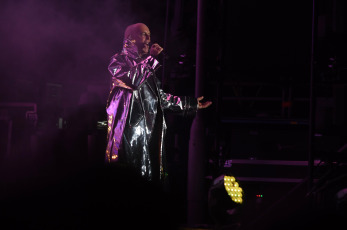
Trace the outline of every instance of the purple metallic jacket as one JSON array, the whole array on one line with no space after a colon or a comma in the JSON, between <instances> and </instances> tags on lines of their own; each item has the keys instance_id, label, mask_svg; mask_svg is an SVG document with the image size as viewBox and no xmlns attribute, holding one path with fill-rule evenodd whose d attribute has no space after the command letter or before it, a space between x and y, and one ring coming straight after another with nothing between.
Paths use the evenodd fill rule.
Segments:
<instances>
[{"instance_id":1,"label":"purple metallic jacket","mask_svg":"<svg viewBox=\"0 0 347 230\"><path fill-rule=\"evenodd\" d=\"M138 54L137 47L133 45L127 40L125 40L122 52L112 56L108 69L112 75L112 84L106 108L108 117L107 145L105 158L106 162L120 162L125 165L129 166L139 174L151 181L164 179L167 173L166 168L164 145L164 140L167 127L165 121L164 110L168 109L172 111L187 113L195 113L197 109L197 98L184 96L180 97L166 93L161 89L160 82L155 75L155 71L160 67L159 63L153 56L148 56L141 58Z\"/></svg>"}]
</instances>

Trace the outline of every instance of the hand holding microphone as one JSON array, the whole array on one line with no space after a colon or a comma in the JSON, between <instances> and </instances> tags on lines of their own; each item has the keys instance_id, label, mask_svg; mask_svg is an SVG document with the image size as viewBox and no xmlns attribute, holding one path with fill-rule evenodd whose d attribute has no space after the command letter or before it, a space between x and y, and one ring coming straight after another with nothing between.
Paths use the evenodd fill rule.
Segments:
<instances>
[{"instance_id":1,"label":"hand holding microphone","mask_svg":"<svg viewBox=\"0 0 347 230\"><path fill-rule=\"evenodd\" d=\"M155 43L151 45L150 51L150 55L153 56L158 56L163 50L163 49L159 44Z\"/></svg>"}]
</instances>

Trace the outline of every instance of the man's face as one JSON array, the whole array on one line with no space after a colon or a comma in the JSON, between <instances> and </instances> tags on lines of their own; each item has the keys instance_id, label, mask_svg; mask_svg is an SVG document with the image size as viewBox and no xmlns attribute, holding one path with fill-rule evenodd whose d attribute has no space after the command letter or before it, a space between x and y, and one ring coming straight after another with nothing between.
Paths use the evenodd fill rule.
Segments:
<instances>
[{"instance_id":1,"label":"man's face","mask_svg":"<svg viewBox=\"0 0 347 230\"><path fill-rule=\"evenodd\" d=\"M145 25L143 24L139 24L141 25L137 25L131 38L135 40L135 44L138 48L138 51L140 55L146 54L149 52L150 34L149 28Z\"/></svg>"}]
</instances>

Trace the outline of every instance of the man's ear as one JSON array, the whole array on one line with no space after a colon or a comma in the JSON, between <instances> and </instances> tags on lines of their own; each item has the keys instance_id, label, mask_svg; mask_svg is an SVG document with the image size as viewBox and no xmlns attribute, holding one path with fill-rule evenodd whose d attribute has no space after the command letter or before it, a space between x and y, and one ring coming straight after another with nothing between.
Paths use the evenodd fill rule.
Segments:
<instances>
[{"instance_id":1,"label":"man's ear","mask_svg":"<svg viewBox=\"0 0 347 230\"><path fill-rule=\"evenodd\" d=\"M136 41L135 38L134 40L130 34L127 38L129 40L133 43L137 42Z\"/></svg>"}]
</instances>

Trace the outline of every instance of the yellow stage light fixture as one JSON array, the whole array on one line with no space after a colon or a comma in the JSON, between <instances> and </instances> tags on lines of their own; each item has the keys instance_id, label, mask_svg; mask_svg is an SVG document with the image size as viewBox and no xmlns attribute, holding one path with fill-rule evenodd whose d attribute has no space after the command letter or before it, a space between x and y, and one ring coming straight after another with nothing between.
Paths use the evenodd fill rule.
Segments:
<instances>
[{"instance_id":1,"label":"yellow stage light fixture","mask_svg":"<svg viewBox=\"0 0 347 230\"><path fill-rule=\"evenodd\" d=\"M241 204L243 201L242 196L243 198L243 191L239 184L233 176L226 176L225 174L224 179L224 187L228 194L235 203L237 203Z\"/></svg>"}]
</instances>

